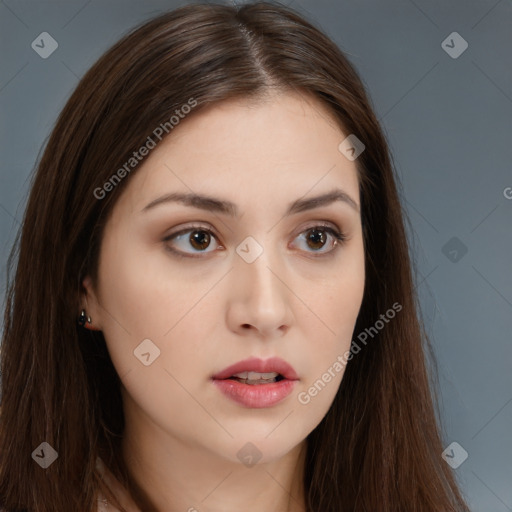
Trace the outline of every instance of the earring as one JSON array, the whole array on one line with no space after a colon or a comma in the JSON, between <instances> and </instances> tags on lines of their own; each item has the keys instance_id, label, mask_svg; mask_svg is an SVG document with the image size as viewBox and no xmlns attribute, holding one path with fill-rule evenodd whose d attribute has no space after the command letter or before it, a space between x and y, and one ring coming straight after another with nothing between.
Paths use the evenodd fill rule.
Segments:
<instances>
[{"instance_id":1,"label":"earring","mask_svg":"<svg viewBox=\"0 0 512 512\"><path fill-rule=\"evenodd\" d=\"M84 327L86 323L91 324L91 319L88 315L87 317L86 314L85 309L82 309L80 315L78 319L78 325Z\"/></svg>"}]
</instances>

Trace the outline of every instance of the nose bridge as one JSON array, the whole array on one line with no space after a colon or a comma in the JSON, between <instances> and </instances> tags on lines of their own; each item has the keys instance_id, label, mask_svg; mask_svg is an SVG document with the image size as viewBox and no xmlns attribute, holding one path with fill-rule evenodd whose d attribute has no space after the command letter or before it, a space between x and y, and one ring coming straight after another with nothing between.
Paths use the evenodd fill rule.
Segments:
<instances>
[{"instance_id":1,"label":"nose bridge","mask_svg":"<svg viewBox=\"0 0 512 512\"><path fill-rule=\"evenodd\" d=\"M280 266L276 262L276 248L270 247L269 236L264 243L259 243L254 240L248 240L240 249L239 254L249 247L249 251L253 253L252 260L241 255L235 269L236 273L245 281L250 288L252 297L264 295L271 299L277 290L274 290L282 284L276 278L271 269L276 272L275 268Z\"/></svg>"},{"instance_id":2,"label":"nose bridge","mask_svg":"<svg viewBox=\"0 0 512 512\"><path fill-rule=\"evenodd\" d=\"M285 263L280 256L278 246L271 246L271 235L260 242L251 237L247 237L237 248L237 259L235 263L233 276L236 283L235 288L238 301L242 302L245 306L244 311L247 318L242 322L251 324L256 327L265 329L278 328L287 321L289 291L282 281L285 281Z\"/></svg>"}]
</instances>

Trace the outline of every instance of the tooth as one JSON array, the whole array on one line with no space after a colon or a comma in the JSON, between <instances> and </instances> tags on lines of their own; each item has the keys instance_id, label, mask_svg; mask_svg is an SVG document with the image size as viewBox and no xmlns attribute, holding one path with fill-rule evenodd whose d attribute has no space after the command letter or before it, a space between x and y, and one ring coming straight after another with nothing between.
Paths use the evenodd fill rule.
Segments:
<instances>
[{"instance_id":1,"label":"tooth","mask_svg":"<svg viewBox=\"0 0 512 512\"><path fill-rule=\"evenodd\" d=\"M246 377L250 380L265 379L269 379L277 377L279 374L275 372L264 373L252 372L248 372L248 377Z\"/></svg>"},{"instance_id":2,"label":"tooth","mask_svg":"<svg viewBox=\"0 0 512 512\"><path fill-rule=\"evenodd\" d=\"M238 373L232 376L244 379L247 379L248 373L247 371L239 373Z\"/></svg>"}]
</instances>

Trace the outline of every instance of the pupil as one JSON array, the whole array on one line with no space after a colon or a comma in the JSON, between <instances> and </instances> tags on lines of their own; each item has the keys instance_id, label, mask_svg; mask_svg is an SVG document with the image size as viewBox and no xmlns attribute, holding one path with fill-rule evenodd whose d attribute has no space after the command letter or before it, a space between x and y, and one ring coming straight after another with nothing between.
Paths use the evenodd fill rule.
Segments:
<instances>
[{"instance_id":1,"label":"pupil","mask_svg":"<svg viewBox=\"0 0 512 512\"><path fill-rule=\"evenodd\" d=\"M317 244L320 240L320 246L313 246L313 248L317 249L322 248L325 243L326 239L325 241L326 236L324 232L320 230L314 229L310 231L310 235L308 236L307 240L313 242L313 244Z\"/></svg>"},{"instance_id":2,"label":"pupil","mask_svg":"<svg viewBox=\"0 0 512 512\"><path fill-rule=\"evenodd\" d=\"M191 233L190 239L192 246L197 249L203 249L207 248L210 242L210 237L208 233L204 231L195 231Z\"/></svg>"}]
</instances>

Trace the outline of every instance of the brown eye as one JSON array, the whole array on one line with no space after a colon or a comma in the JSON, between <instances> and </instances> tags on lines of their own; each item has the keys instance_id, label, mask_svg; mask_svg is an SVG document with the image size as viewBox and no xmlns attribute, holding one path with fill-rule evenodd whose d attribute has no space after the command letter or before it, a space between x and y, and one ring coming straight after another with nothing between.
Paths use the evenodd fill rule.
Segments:
<instances>
[{"instance_id":1,"label":"brown eye","mask_svg":"<svg viewBox=\"0 0 512 512\"><path fill-rule=\"evenodd\" d=\"M322 249L325 244L327 240L327 236L324 230L312 229L308 231L306 239L308 246L313 249L316 250Z\"/></svg>"},{"instance_id":2,"label":"brown eye","mask_svg":"<svg viewBox=\"0 0 512 512\"><path fill-rule=\"evenodd\" d=\"M211 237L209 233L205 231L195 230L197 231L192 231L190 237L189 235L189 240L192 247L197 250L203 251L210 245Z\"/></svg>"},{"instance_id":3,"label":"brown eye","mask_svg":"<svg viewBox=\"0 0 512 512\"><path fill-rule=\"evenodd\" d=\"M331 226L318 225L304 231L296 238L301 242L299 248L315 257L320 256L327 256L333 253L339 246L341 244L346 241L346 236Z\"/></svg>"},{"instance_id":4,"label":"brown eye","mask_svg":"<svg viewBox=\"0 0 512 512\"><path fill-rule=\"evenodd\" d=\"M216 247L215 244L212 244L212 240L216 240L216 236L213 232L206 228L198 226L199 227L190 227L181 231L172 234L164 238L163 242L166 242L166 249L178 255L193 257L202 253L209 253L214 251Z\"/></svg>"}]
</instances>

